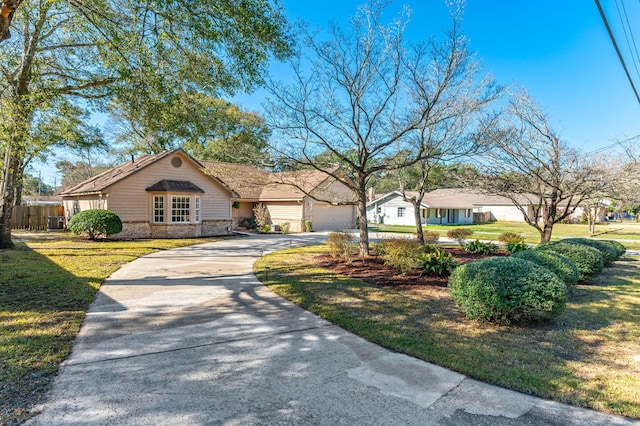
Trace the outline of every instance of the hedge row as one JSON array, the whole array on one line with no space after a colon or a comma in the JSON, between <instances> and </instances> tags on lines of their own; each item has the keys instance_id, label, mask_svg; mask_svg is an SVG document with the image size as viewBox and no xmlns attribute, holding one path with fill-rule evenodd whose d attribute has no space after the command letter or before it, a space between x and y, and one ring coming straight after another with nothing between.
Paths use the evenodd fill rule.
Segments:
<instances>
[{"instance_id":1,"label":"hedge row","mask_svg":"<svg viewBox=\"0 0 640 426\"><path fill-rule=\"evenodd\" d=\"M517 252L506 258L492 258L480 260L463 265L454 270L449 280L452 299L469 319L504 324L546 321L563 312L566 302L568 288L581 280L586 280L599 274L605 265L609 265L623 255L627 249L621 244L614 241L591 240L584 238L573 238L540 245L534 249Z\"/></svg>"}]
</instances>

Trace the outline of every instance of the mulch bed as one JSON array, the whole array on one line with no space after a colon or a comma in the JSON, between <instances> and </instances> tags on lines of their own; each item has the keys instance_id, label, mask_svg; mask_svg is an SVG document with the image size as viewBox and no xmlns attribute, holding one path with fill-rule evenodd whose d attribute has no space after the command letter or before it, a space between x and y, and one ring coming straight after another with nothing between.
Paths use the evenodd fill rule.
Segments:
<instances>
[{"instance_id":1,"label":"mulch bed","mask_svg":"<svg viewBox=\"0 0 640 426\"><path fill-rule=\"evenodd\" d=\"M318 266L329 269L338 274L360 279L369 284L381 287L391 287L399 289L412 289L423 286L447 287L448 281L448 276L440 276L424 273L418 270L403 276L399 276L394 269L384 265L383 259L373 254L366 257L355 256L349 261L333 257L327 254L315 257ZM491 255L474 254L465 252L463 248L446 248L458 262L464 263L488 257L506 256L510 254L503 251L498 251Z\"/></svg>"}]
</instances>

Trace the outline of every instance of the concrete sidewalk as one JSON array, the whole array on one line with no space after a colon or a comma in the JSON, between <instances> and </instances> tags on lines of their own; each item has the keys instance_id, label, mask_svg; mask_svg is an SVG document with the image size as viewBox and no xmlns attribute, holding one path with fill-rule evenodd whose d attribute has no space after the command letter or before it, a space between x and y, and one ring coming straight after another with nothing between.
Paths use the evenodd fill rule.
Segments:
<instances>
[{"instance_id":1,"label":"concrete sidewalk","mask_svg":"<svg viewBox=\"0 0 640 426\"><path fill-rule=\"evenodd\" d=\"M64 363L40 414L27 423L41 425L210 425L272 425L276 424L321 425L588 425L637 424L629 420L539 399L472 380L462 375L377 346L323 320L276 295L257 281L252 272L253 261L263 253L286 247L323 241L324 234L283 235L251 236L161 252L133 261L112 275L101 288L87 316L68 360Z\"/></svg>"}]
</instances>

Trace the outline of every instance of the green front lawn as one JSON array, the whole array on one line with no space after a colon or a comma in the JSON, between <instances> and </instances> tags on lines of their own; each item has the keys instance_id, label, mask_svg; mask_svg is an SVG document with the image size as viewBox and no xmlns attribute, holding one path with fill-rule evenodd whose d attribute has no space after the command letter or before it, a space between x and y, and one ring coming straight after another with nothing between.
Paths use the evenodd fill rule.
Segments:
<instances>
[{"instance_id":1,"label":"green front lawn","mask_svg":"<svg viewBox=\"0 0 640 426\"><path fill-rule=\"evenodd\" d=\"M213 241L213 239L196 239L92 242L71 237L67 234L53 235L53 240L36 240L25 243L17 243L14 249L0 251L0 425L19 423L28 417L30 407L42 398L57 372L59 364L66 358L90 303L101 283L122 265L144 255L161 250Z\"/></svg>"},{"instance_id":2,"label":"green front lawn","mask_svg":"<svg viewBox=\"0 0 640 426\"><path fill-rule=\"evenodd\" d=\"M337 275L330 271L316 266L314 257L328 252L325 245L280 251L263 257L255 264L255 272L272 290L301 306L373 342L454 370L483 381L545 398L606 412L640 419L640 259L627 257L617 262L589 285L580 285L572 289L566 311L551 323L528 326L499 326L480 324L467 320L453 305L447 288L428 287L412 290L397 290L369 285L359 280ZM268 280L265 274L266 265L269 269Z\"/></svg>"},{"instance_id":3,"label":"green front lawn","mask_svg":"<svg viewBox=\"0 0 640 426\"><path fill-rule=\"evenodd\" d=\"M442 237L446 237L447 231L458 227L474 230L474 238L485 240L496 240L501 233L508 232L517 233L523 235L527 243L539 243L539 234L537 230L525 223L513 222L494 222L485 224L463 225L433 225L423 226L423 229L438 232ZM613 222L609 223L596 225L596 232L593 238L621 240L629 249L640 249L640 223L630 222ZM552 241L570 237L589 237L587 225L573 224L556 224L553 229ZM375 224L369 224L369 232L414 233L416 227L410 226Z\"/></svg>"}]
</instances>

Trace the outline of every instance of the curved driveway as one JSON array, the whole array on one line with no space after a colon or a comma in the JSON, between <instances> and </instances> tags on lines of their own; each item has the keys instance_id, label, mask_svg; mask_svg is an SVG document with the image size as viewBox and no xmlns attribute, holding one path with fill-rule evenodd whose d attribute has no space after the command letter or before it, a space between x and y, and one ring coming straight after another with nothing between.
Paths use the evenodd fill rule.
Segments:
<instances>
[{"instance_id":1,"label":"curved driveway","mask_svg":"<svg viewBox=\"0 0 640 426\"><path fill-rule=\"evenodd\" d=\"M100 288L67 361L63 365L41 413L28 423L42 425L212 425L315 425L470 425L632 424L627 420L539 399L471 380L460 374L381 348L321 319L272 293L252 274L252 264L259 255L279 248L322 241L323 234L251 236L160 252L136 260L118 270Z\"/></svg>"}]
</instances>

